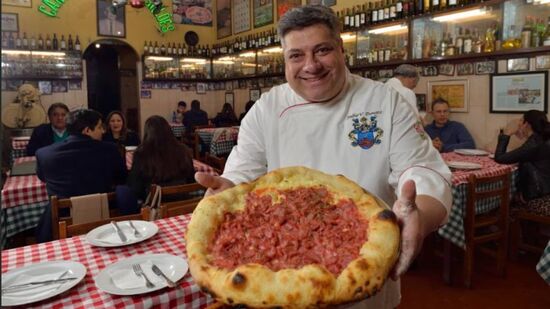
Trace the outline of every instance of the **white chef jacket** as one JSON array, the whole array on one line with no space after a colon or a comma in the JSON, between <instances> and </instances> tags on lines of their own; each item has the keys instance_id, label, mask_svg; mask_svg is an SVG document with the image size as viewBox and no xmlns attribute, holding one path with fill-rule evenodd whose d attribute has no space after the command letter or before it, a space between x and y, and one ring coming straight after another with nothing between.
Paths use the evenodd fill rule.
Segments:
<instances>
[{"instance_id":1,"label":"white chef jacket","mask_svg":"<svg viewBox=\"0 0 550 309\"><path fill-rule=\"evenodd\" d=\"M330 174L341 174L352 180L390 205L394 203L403 183L410 179L415 181L417 195L430 195L445 205L448 217L451 204L450 171L424 134L415 130L416 117L402 96L384 84L353 75L347 71L344 90L329 102L317 103L308 102L293 91L288 84L278 86L263 94L243 119L238 136L238 142L228 158L223 176L236 184L254 179L274 169L292 166L304 166L320 170ZM382 290L374 297L360 303L362 308L368 304L368 308L395 308L400 302L400 282L388 279Z\"/></svg>"},{"instance_id":2,"label":"white chef jacket","mask_svg":"<svg viewBox=\"0 0 550 309\"><path fill-rule=\"evenodd\" d=\"M416 94L410 89L404 86L399 79L394 77L388 80L386 84L390 86L398 92L403 97L404 101L408 103L411 107L419 119L422 120L424 119L426 112L419 112L417 104Z\"/></svg>"}]
</instances>

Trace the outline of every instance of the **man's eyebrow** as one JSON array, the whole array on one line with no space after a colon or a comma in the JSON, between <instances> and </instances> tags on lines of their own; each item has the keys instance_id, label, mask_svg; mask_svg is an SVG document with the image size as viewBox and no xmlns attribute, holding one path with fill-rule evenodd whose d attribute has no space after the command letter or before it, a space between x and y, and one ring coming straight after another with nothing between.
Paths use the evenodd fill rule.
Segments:
<instances>
[{"instance_id":1,"label":"man's eyebrow","mask_svg":"<svg viewBox=\"0 0 550 309\"><path fill-rule=\"evenodd\" d=\"M331 45L331 42L327 41L326 42L322 42L317 44L314 46L313 45L313 49L318 49L316 48L323 47L329 45L330 47L334 47L332 43ZM302 52L303 50L298 48L294 48L286 51L286 52L290 53L293 52Z\"/></svg>"}]
</instances>

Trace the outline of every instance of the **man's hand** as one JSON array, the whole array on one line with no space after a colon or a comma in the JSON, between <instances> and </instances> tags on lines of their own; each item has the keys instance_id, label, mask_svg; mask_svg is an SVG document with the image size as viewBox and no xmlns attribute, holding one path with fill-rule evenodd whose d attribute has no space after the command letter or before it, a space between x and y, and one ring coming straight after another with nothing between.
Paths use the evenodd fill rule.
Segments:
<instances>
[{"instance_id":1,"label":"man's hand","mask_svg":"<svg viewBox=\"0 0 550 309\"><path fill-rule=\"evenodd\" d=\"M434 147L440 152L442 151L443 147L443 142L438 138L440 137L437 137L432 140L433 144Z\"/></svg>"},{"instance_id":2,"label":"man's hand","mask_svg":"<svg viewBox=\"0 0 550 309\"><path fill-rule=\"evenodd\" d=\"M420 213L415 203L416 195L416 187L414 181L410 180L403 185L400 196L393 206L393 210L401 227L401 250L400 255L391 275L393 280L397 280L400 276L406 272L413 260L420 251L421 249L424 236L424 228L422 224Z\"/></svg>"},{"instance_id":3,"label":"man's hand","mask_svg":"<svg viewBox=\"0 0 550 309\"><path fill-rule=\"evenodd\" d=\"M516 119L509 122L503 132L505 135L509 135L510 136L515 134L518 133L521 123L522 122L518 119Z\"/></svg>"},{"instance_id":4,"label":"man's hand","mask_svg":"<svg viewBox=\"0 0 550 309\"><path fill-rule=\"evenodd\" d=\"M212 195L223 191L234 186L234 183L227 179L219 176L214 176L207 173L201 172L195 172L195 180L200 184L207 188L205 195L206 196Z\"/></svg>"}]
</instances>

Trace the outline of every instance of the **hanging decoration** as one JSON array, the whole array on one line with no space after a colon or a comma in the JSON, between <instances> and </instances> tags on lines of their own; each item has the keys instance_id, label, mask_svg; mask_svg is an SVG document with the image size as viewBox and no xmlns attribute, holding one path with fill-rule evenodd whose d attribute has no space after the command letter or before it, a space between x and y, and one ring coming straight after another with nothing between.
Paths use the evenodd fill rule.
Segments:
<instances>
[{"instance_id":1,"label":"hanging decoration","mask_svg":"<svg viewBox=\"0 0 550 309\"><path fill-rule=\"evenodd\" d=\"M130 4L132 7L137 9L145 7L144 6L144 2L146 1L142 0L130 0Z\"/></svg>"},{"instance_id":2,"label":"hanging decoration","mask_svg":"<svg viewBox=\"0 0 550 309\"><path fill-rule=\"evenodd\" d=\"M41 0L42 4L38 6L38 10L42 13L50 17L56 17L59 9L64 3L67 0L58 0L54 1L50 0Z\"/></svg>"},{"instance_id":3,"label":"hanging decoration","mask_svg":"<svg viewBox=\"0 0 550 309\"><path fill-rule=\"evenodd\" d=\"M163 34L169 31L174 31L175 29L171 13L167 11L166 6L164 6L161 0L145 0L145 7L152 13L156 20L158 25L157 30Z\"/></svg>"}]
</instances>

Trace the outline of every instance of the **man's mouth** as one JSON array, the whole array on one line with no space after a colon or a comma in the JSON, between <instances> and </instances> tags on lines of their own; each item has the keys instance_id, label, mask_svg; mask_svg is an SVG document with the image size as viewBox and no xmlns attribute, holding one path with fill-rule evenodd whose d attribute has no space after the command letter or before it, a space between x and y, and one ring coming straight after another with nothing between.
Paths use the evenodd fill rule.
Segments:
<instances>
[{"instance_id":1,"label":"man's mouth","mask_svg":"<svg viewBox=\"0 0 550 309\"><path fill-rule=\"evenodd\" d=\"M329 73L329 71L310 77L307 77L299 76L300 79L310 82L315 82L320 80L326 77Z\"/></svg>"}]
</instances>

